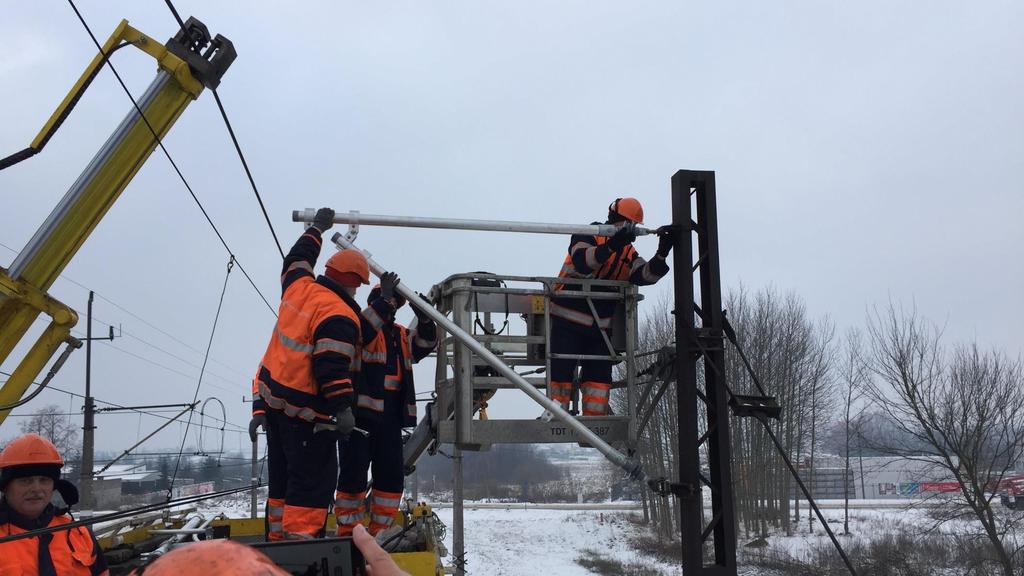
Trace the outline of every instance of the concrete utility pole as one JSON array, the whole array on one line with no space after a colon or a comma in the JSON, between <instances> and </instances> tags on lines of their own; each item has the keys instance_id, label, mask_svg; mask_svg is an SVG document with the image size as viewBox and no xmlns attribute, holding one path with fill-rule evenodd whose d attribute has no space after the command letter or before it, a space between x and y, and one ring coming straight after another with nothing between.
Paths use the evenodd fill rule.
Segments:
<instances>
[{"instance_id":1,"label":"concrete utility pole","mask_svg":"<svg viewBox=\"0 0 1024 576\"><path fill-rule=\"evenodd\" d=\"M90 511L95 508L95 501L93 489L95 410L94 400L91 394L91 343L93 339L92 334L92 311L94 299L94 292L90 290L87 309L86 346L85 406L84 410L83 441L80 476L80 488L82 508ZM110 325L108 336L94 339L113 341L114 337L113 327Z\"/></svg>"}]
</instances>

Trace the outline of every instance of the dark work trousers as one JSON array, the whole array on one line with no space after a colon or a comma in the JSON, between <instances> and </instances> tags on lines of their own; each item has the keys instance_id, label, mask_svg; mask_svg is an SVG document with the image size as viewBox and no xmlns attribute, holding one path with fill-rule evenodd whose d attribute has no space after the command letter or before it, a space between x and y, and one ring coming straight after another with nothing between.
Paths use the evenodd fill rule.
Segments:
<instances>
[{"instance_id":1,"label":"dark work trousers","mask_svg":"<svg viewBox=\"0 0 1024 576\"><path fill-rule=\"evenodd\" d=\"M551 382L550 397L568 410L571 401L573 376L577 365L579 365L584 415L603 415L608 413L608 398L611 386L613 361L595 360L551 359ZM554 316L551 320L551 352L555 354L594 355L611 355L599 330L595 326L585 327Z\"/></svg>"},{"instance_id":2,"label":"dark work trousers","mask_svg":"<svg viewBox=\"0 0 1024 576\"><path fill-rule=\"evenodd\" d=\"M367 490L367 471L372 472L374 489L400 493L404 490L403 445L401 431L401 422L395 423L386 418L378 420L365 419L356 417L356 426L371 433L368 438L357 432L352 433L348 442L338 442L338 455L340 467L337 483L337 490L348 493L358 493Z\"/></svg>"},{"instance_id":3,"label":"dark work trousers","mask_svg":"<svg viewBox=\"0 0 1024 576\"><path fill-rule=\"evenodd\" d=\"M336 433L328 431L313 434L313 423L289 417L277 410L271 409L267 411L268 465L269 486L267 520L268 518L268 539L315 537L323 533L327 511L332 501L337 472ZM280 521L280 526L275 526L275 520Z\"/></svg>"}]
</instances>

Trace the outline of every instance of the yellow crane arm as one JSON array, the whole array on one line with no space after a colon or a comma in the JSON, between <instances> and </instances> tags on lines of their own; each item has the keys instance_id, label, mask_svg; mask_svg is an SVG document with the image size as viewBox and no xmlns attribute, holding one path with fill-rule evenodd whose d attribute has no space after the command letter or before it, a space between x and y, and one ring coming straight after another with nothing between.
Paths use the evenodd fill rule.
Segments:
<instances>
[{"instance_id":1,"label":"yellow crane arm","mask_svg":"<svg viewBox=\"0 0 1024 576\"><path fill-rule=\"evenodd\" d=\"M0 268L0 364L4 363L41 312L50 316L51 322L0 389L0 424L6 417L10 406L19 400L62 343L77 345L69 330L78 322L75 311L52 298L46 293L158 144L157 136L162 139L186 107L199 96L205 87L215 88L235 57L234 45L221 35L211 38L205 26L194 18L189 18L184 29L163 45L122 21L64 99L27 150L18 154L27 157L40 150L63 121L113 51L125 45L132 45L153 57L158 63L157 76L137 102L145 118L133 107L104 144L8 269Z\"/></svg>"}]
</instances>

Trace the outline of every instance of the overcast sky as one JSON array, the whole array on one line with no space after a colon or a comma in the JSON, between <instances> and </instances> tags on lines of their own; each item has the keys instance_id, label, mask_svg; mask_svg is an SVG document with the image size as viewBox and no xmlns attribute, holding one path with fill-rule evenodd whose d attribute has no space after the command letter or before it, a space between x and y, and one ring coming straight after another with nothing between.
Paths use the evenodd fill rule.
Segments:
<instances>
[{"instance_id":1,"label":"overcast sky","mask_svg":"<svg viewBox=\"0 0 1024 576\"><path fill-rule=\"evenodd\" d=\"M641 198L650 225L669 222L669 179L677 169L716 170L724 289L773 287L801 294L813 316L831 315L840 328L862 324L867 307L892 300L915 303L922 313L945 325L949 341L973 339L1018 356L1024 348L1024 272L1022 266L1024 192L1024 4L1012 1L712 2L178 2L177 7L233 41L239 55L219 90L286 251L302 229L290 221L291 210L324 205L369 213L585 223L603 218L610 200L627 195ZM159 151L149 160L52 289L52 294L84 315L88 292L68 279L99 292L95 318L123 327L124 337L93 349L93 389L97 399L126 404L180 403L191 400L229 257ZM25 148L93 56L94 47L65 1L4 2L0 29L6 48L0 52L0 156ZM280 258L209 93L187 108L164 142L239 259L276 308ZM104 70L42 154L0 173L0 243L19 251L131 106L110 72ZM555 275L568 241L564 237L363 228L358 242L419 291L454 273L478 270L527 275ZM275 319L240 273L232 273L200 398L219 396L235 426L248 423L248 383L266 346ZM104 39L122 18L160 40L172 36L177 25L159 0L80 0L79 7L97 35ZM98 415L98 448L121 451L161 422L158 418L134 415ZM153 60L127 48L112 59L136 96L153 80ZM534 417L540 410L508 391L492 403L491 416ZM79 394L84 390L85 353L79 351L52 383ZM20 414L51 402L78 413L82 400L48 390ZM183 430L176 424L153 440L153 447L177 447ZM419 390L430 390L433 368L427 363L417 370ZM9 418L0 437L11 438L21 418ZM636 245L647 257L657 241L642 237ZM243 434L227 434L227 448L243 447ZM9 266L15 253L0 246L0 265ZM669 289L667 281L644 292L652 297Z\"/></svg>"}]
</instances>

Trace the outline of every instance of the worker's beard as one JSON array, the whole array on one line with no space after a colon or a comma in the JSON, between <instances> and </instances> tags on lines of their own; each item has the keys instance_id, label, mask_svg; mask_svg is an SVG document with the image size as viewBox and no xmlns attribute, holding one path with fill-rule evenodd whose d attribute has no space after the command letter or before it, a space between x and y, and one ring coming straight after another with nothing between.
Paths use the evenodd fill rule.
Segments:
<instances>
[{"instance_id":1,"label":"worker's beard","mask_svg":"<svg viewBox=\"0 0 1024 576\"><path fill-rule=\"evenodd\" d=\"M343 286L342 288L345 293L350 297L354 299L356 295L358 288L359 287L353 287Z\"/></svg>"}]
</instances>

